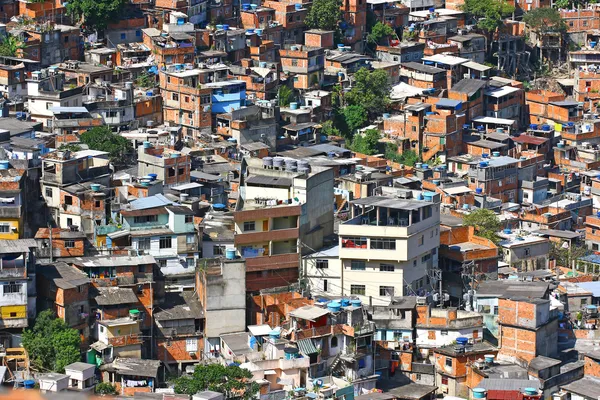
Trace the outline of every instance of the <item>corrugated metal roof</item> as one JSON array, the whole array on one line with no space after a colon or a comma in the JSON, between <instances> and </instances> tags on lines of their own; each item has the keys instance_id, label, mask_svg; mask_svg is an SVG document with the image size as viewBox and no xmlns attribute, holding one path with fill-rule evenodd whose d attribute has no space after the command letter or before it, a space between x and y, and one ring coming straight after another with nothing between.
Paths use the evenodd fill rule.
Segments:
<instances>
[{"instance_id":1,"label":"corrugated metal roof","mask_svg":"<svg viewBox=\"0 0 600 400\"><path fill-rule=\"evenodd\" d=\"M297 341L298 348L300 352L301 353L308 356L312 354L317 354L318 350L314 344L313 344L311 339L302 339Z\"/></svg>"},{"instance_id":2,"label":"corrugated metal roof","mask_svg":"<svg viewBox=\"0 0 600 400\"><path fill-rule=\"evenodd\" d=\"M288 187L292 185L292 181L290 178L280 177L275 177L259 175L254 175L247 178L246 183L256 185L284 186Z\"/></svg>"},{"instance_id":3,"label":"corrugated metal roof","mask_svg":"<svg viewBox=\"0 0 600 400\"><path fill-rule=\"evenodd\" d=\"M173 202L169 200L162 194L158 194L150 197L140 198L130 203L131 209L135 210L139 210L158 207L169 205L173 204Z\"/></svg>"}]
</instances>

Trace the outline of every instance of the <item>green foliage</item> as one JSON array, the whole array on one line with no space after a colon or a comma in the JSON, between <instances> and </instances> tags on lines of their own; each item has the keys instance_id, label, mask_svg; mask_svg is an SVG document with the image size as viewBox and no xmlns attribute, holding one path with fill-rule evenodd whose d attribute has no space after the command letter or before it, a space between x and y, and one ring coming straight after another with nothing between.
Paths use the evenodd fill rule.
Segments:
<instances>
[{"instance_id":1,"label":"green foliage","mask_svg":"<svg viewBox=\"0 0 600 400\"><path fill-rule=\"evenodd\" d=\"M341 136L342 134L340 130L336 127L335 128L334 124L332 120L328 120L323 123L322 124L322 131L321 129L322 134L326 135L327 136Z\"/></svg>"},{"instance_id":2,"label":"green foliage","mask_svg":"<svg viewBox=\"0 0 600 400\"><path fill-rule=\"evenodd\" d=\"M183 376L175 380L175 393L193 395L201 391L210 390L225 394L225 398L234 398L250 399L254 397L258 391L259 387L255 382L249 382L252 377L251 372L238 366L224 366L220 364L210 364L206 365L197 365L192 376Z\"/></svg>"},{"instance_id":3,"label":"green foliage","mask_svg":"<svg viewBox=\"0 0 600 400\"><path fill-rule=\"evenodd\" d=\"M22 344L28 353L32 365L35 369L45 372L49 370L63 374L65 366L81 360L80 349L81 339L77 330L68 327L62 319L57 318L52 310L47 310L38 314L32 330L28 329L24 330L22 337Z\"/></svg>"},{"instance_id":4,"label":"green foliage","mask_svg":"<svg viewBox=\"0 0 600 400\"><path fill-rule=\"evenodd\" d=\"M536 8L523 15L523 21L534 31L540 33L551 32L566 31L567 27L558 10L551 8Z\"/></svg>"},{"instance_id":5,"label":"green foliage","mask_svg":"<svg viewBox=\"0 0 600 400\"><path fill-rule=\"evenodd\" d=\"M285 85L281 85L279 88L278 92L277 97L279 101L279 105L283 107L287 107L292 101L294 97L294 95L292 89Z\"/></svg>"},{"instance_id":6,"label":"green foliage","mask_svg":"<svg viewBox=\"0 0 600 400\"><path fill-rule=\"evenodd\" d=\"M367 111L362 106L358 105L351 105L342 109L343 124L341 130L347 138L351 138L356 130L364 126L368 120Z\"/></svg>"},{"instance_id":7,"label":"green foliage","mask_svg":"<svg viewBox=\"0 0 600 400\"><path fill-rule=\"evenodd\" d=\"M346 104L351 105L360 106L365 109L370 116L373 117L385 111L389 103L389 94L390 90L387 73L383 70L378 70L370 71L366 68L362 68L354 74L354 83L352 88L349 92L345 94L345 98Z\"/></svg>"},{"instance_id":8,"label":"green foliage","mask_svg":"<svg viewBox=\"0 0 600 400\"><path fill-rule=\"evenodd\" d=\"M145 88L149 88L157 86L156 75L151 73L145 72L139 75L135 82L135 83L137 87Z\"/></svg>"},{"instance_id":9,"label":"green foliage","mask_svg":"<svg viewBox=\"0 0 600 400\"><path fill-rule=\"evenodd\" d=\"M25 45L15 37L10 35L6 35L0 43L0 56L17 57L19 50L24 49Z\"/></svg>"},{"instance_id":10,"label":"green foliage","mask_svg":"<svg viewBox=\"0 0 600 400\"><path fill-rule=\"evenodd\" d=\"M379 140L381 136L378 130L372 129L367 129L363 134L359 135L355 135L351 145L351 149L356 152L368 155L372 155L378 153L378 148Z\"/></svg>"},{"instance_id":11,"label":"green foliage","mask_svg":"<svg viewBox=\"0 0 600 400\"><path fill-rule=\"evenodd\" d=\"M327 30L337 30L338 24L342 16L341 6L342 4L341 0L314 0L312 5L304 21L309 28Z\"/></svg>"},{"instance_id":12,"label":"green foliage","mask_svg":"<svg viewBox=\"0 0 600 400\"><path fill-rule=\"evenodd\" d=\"M478 19L477 25L479 28L491 33L495 32L502 24L504 18L510 16L514 11L514 7L504 0L465 0L463 7L463 11Z\"/></svg>"},{"instance_id":13,"label":"green foliage","mask_svg":"<svg viewBox=\"0 0 600 400\"><path fill-rule=\"evenodd\" d=\"M121 158L131 150L131 142L125 138L112 132L109 127L105 126L100 127L95 127L80 135L80 139L82 143L87 145L91 150L105 151L109 153L111 160L116 160Z\"/></svg>"},{"instance_id":14,"label":"green foliage","mask_svg":"<svg viewBox=\"0 0 600 400\"><path fill-rule=\"evenodd\" d=\"M373 27L367 37L368 41L376 44L380 42L382 38L393 35L395 33L392 27L386 24L384 24L378 21Z\"/></svg>"},{"instance_id":15,"label":"green foliage","mask_svg":"<svg viewBox=\"0 0 600 400\"><path fill-rule=\"evenodd\" d=\"M117 391L115 386L108 382L101 382L95 385L95 393L101 395L116 395Z\"/></svg>"},{"instance_id":16,"label":"green foliage","mask_svg":"<svg viewBox=\"0 0 600 400\"><path fill-rule=\"evenodd\" d=\"M398 146L391 143L387 143L385 149L385 158L394 162L408 166L413 166L420 159L417 153L411 150L404 151L401 155L397 151Z\"/></svg>"},{"instance_id":17,"label":"green foliage","mask_svg":"<svg viewBox=\"0 0 600 400\"><path fill-rule=\"evenodd\" d=\"M501 228L501 222L493 211L486 209L477 209L464 216L463 223L466 226L473 226L476 230L476 235L486 238L497 244L500 241L497 233Z\"/></svg>"},{"instance_id":18,"label":"green foliage","mask_svg":"<svg viewBox=\"0 0 600 400\"><path fill-rule=\"evenodd\" d=\"M579 244L574 244L565 248L562 243L551 242L551 246L549 255L550 259L556 260L556 265L569 268L572 266L572 262L578 259L587 255L589 251L586 247Z\"/></svg>"},{"instance_id":19,"label":"green foliage","mask_svg":"<svg viewBox=\"0 0 600 400\"><path fill-rule=\"evenodd\" d=\"M60 151L67 151L76 152L82 150L81 146L78 144L73 143L70 143L66 144L62 144L59 148Z\"/></svg>"},{"instance_id":20,"label":"green foliage","mask_svg":"<svg viewBox=\"0 0 600 400\"><path fill-rule=\"evenodd\" d=\"M127 2L126 0L70 0L67 4L67 10L70 15L78 19L82 19L87 29L105 29L109 22L117 20Z\"/></svg>"}]
</instances>

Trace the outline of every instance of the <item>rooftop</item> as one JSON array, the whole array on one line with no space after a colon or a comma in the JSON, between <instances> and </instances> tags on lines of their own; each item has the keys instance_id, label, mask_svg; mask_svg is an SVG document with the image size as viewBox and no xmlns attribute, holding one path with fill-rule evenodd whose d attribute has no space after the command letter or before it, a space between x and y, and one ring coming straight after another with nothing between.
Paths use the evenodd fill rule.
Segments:
<instances>
[{"instance_id":1,"label":"rooftop","mask_svg":"<svg viewBox=\"0 0 600 400\"><path fill-rule=\"evenodd\" d=\"M105 305L136 304L138 303L138 299L132 289L128 287L99 287L97 289L98 293L95 298L96 303L101 306Z\"/></svg>"},{"instance_id":2,"label":"rooftop","mask_svg":"<svg viewBox=\"0 0 600 400\"><path fill-rule=\"evenodd\" d=\"M366 198L360 198L349 202L354 205L359 205L367 207L385 207L393 209L405 210L409 211L412 210L416 210L428 206L432 205L432 203L427 201L406 199L401 199L393 197L377 196L374 196Z\"/></svg>"},{"instance_id":3,"label":"rooftop","mask_svg":"<svg viewBox=\"0 0 600 400\"><path fill-rule=\"evenodd\" d=\"M199 319L204 317L202 305L195 292L187 291L180 293L165 293L164 302L153 315L156 321L166 320Z\"/></svg>"},{"instance_id":4,"label":"rooftop","mask_svg":"<svg viewBox=\"0 0 600 400\"><path fill-rule=\"evenodd\" d=\"M53 281L58 288L65 289L74 289L81 285L88 284L90 280L87 275L75 267L62 262L58 262L54 264L40 266L37 271L47 279Z\"/></svg>"},{"instance_id":5,"label":"rooftop","mask_svg":"<svg viewBox=\"0 0 600 400\"><path fill-rule=\"evenodd\" d=\"M481 281L476 292L475 297L501 297L506 298L519 297L546 298L549 288L549 283L545 282L529 282L506 280L501 280L497 281Z\"/></svg>"}]
</instances>

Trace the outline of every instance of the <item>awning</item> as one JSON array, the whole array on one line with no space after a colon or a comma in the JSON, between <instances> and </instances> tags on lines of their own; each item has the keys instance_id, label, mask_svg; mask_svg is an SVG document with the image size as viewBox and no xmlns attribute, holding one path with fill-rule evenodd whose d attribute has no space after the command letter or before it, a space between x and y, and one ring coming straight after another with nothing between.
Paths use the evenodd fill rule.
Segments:
<instances>
[{"instance_id":1,"label":"awning","mask_svg":"<svg viewBox=\"0 0 600 400\"><path fill-rule=\"evenodd\" d=\"M272 370L265 370L264 373L264 375L275 375L277 374L276 371Z\"/></svg>"},{"instance_id":2,"label":"awning","mask_svg":"<svg viewBox=\"0 0 600 400\"><path fill-rule=\"evenodd\" d=\"M469 187L464 186L459 186L455 187L451 187L442 189L446 194L451 195L456 195L473 192L472 191Z\"/></svg>"},{"instance_id":3,"label":"awning","mask_svg":"<svg viewBox=\"0 0 600 400\"><path fill-rule=\"evenodd\" d=\"M99 341L96 342L90 345L91 348L99 352L101 352L106 349L109 348L109 345Z\"/></svg>"},{"instance_id":4,"label":"awning","mask_svg":"<svg viewBox=\"0 0 600 400\"><path fill-rule=\"evenodd\" d=\"M302 354L306 355L317 354L318 350L313 343L311 339L302 339L297 341L298 348Z\"/></svg>"}]
</instances>

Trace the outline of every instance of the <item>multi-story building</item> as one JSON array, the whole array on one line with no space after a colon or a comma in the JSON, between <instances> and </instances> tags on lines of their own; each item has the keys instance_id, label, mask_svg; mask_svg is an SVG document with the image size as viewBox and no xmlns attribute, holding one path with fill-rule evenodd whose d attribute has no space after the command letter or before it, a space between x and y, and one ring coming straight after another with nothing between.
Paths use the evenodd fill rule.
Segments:
<instances>
[{"instance_id":1,"label":"multi-story building","mask_svg":"<svg viewBox=\"0 0 600 400\"><path fill-rule=\"evenodd\" d=\"M270 287L282 286L298 278L300 253L316 248L322 247L323 239L333 232L333 170L326 167L312 167L294 160L288 160L286 165L282 157L259 159L245 158L242 163L242 173L239 190L240 194L234 215L235 227L235 243L238 253L246 259L247 276L246 281L248 291L254 291Z\"/></svg>"},{"instance_id":2,"label":"multi-story building","mask_svg":"<svg viewBox=\"0 0 600 400\"><path fill-rule=\"evenodd\" d=\"M77 107L82 105L83 97L83 87L79 86L72 88L65 88L65 77L63 73L58 73L55 67L33 72L30 79L27 79L27 93L28 109L32 119L43 123L46 127L53 116L51 109L55 107Z\"/></svg>"},{"instance_id":3,"label":"multi-story building","mask_svg":"<svg viewBox=\"0 0 600 400\"><path fill-rule=\"evenodd\" d=\"M472 161L469 163L468 178L468 184L469 188L490 196L494 196L504 201L516 201L518 194L518 167L519 160L505 156L496 156L483 158L478 161Z\"/></svg>"},{"instance_id":4,"label":"multi-story building","mask_svg":"<svg viewBox=\"0 0 600 400\"><path fill-rule=\"evenodd\" d=\"M503 256L503 261L520 272L531 271L541 269L547 269L548 265L550 246L549 239L534 235L524 235L520 233L513 233L510 229L506 229L498 235L503 239L498 245Z\"/></svg>"},{"instance_id":5,"label":"multi-story building","mask_svg":"<svg viewBox=\"0 0 600 400\"><path fill-rule=\"evenodd\" d=\"M21 50L23 58L38 61L40 67L45 67L62 62L65 60L77 60L81 58L82 54L82 41L80 28L73 26L53 24L52 21L44 24L37 23L23 26L10 32L12 35L17 37L24 44L24 48ZM43 3L30 3L34 5ZM20 4L29 4L25 2Z\"/></svg>"},{"instance_id":6,"label":"multi-story building","mask_svg":"<svg viewBox=\"0 0 600 400\"><path fill-rule=\"evenodd\" d=\"M129 130L137 128L137 122L135 118L133 83L129 82L124 84L88 84L86 88L87 95L84 96L83 103L93 117L101 119L105 125L109 127L114 131Z\"/></svg>"},{"instance_id":7,"label":"multi-story building","mask_svg":"<svg viewBox=\"0 0 600 400\"><path fill-rule=\"evenodd\" d=\"M464 337L472 343L482 342L483 338L483 319L480 313L461 310L454 308L435 308L430 305L417 304L416 309L417 315L416 326L416 344L423 354L427 354L429 349L450 345L460 337Z\"/></svg>"},{"instance_id":8,"label":"multi-story building","mask_svg":"<svg viewBox=\"0 0 600 400\"><path fill-rule=\"evenodd\" d=\"M277 137L278 127L276 119L262 108L254 105L247 107L243 107L224 114L218 114L216 118L217 132L235 139L237 144L241 146L256 143L264 143L270 150L275 150Z\"/></svg>"},{"instance_id":9,"label":"multi-story building","mask_svg":"<svg viewBox=\"0 0 600 400\"><path fill-rule=\"evenodd\" d=\"M173 32L164 34L159 30L155 28L146 28L142 29L144 45L150 49L155 58L156 64L163 66L174 64L192 63L194 59L194 37L185 32Z\"/></svg>"},{"instance_id":10,"label":"multi-story building","mask_svg":"<svg viewBox=\"0 0 600 400\"><path fill-rule=\"evenodd\" d=\"M343 264L343 273L344 279L343 294L357 296L366 302L377 304L388 304L392 297L429 291L434 283L430 280L429 273L438 267L438 250L440 242L440 212L439 195L427 192L415 198L402 199L393 197L375 196L350 201L351 218L339 225L339 257Z\"/></svg>"},{"instance_id":11,"label":"multi-story building","mask_svg":"<svg viewBox=\"0 0 600 400\"><path fill-rule=\"evenodd\" d=\"M66 228L77 226L83 232L91 234L98 221L106 221L105 208L106 190L110 185L110 172L108 153L94 150L83 150L78 152L58 151L50 153L43 157L41 182L42 194L48 208L49 215L59 227Z\"/></svg>"},{"instance_id":12,"label":"multi-story building","mask_svg":"<svg viewBox=\"0 0 600 400\"><path fill-rule=\"evenodd\" d=\"M2 295L0 299L0 325L3 329L24 328L28 327L28 319L33 320L36 315L36 264L35 249L37 245L33 239L17 239L15 240L0 240L0 255L2 259L2 267L0 271L0 287L2 287Z\"/></svg>"},{"instance_id":13,"label":"multi-story building","mask_svg":"<svg viewBox=\"0 0 600 400\"><path fill-rule=\"evenodd\" d=\"M324 49L319 47L311 47L300 45L285 45L279 51L281 62L281 67L283 71L292 74L293 87L297 89L308 89L314 86L320 86L324 79L324 72L325 62Z\"/></svg>"},{"instance_id":14,"label":"multi-story building","mask_svg":"<svg viewBox=\"0 0 600 400\"><path fill-rule=\"evenodd\" d=\"M144 144L138 147L138 167L140 176L147 176L150 174L157 174L156 178L164 183L162 184L167 187L174 186L185 183L189 183L191 164L190 156L160 145L154 146L149 142L144 142Z\"/></svg>"},{"instance_id":15,"label":"multi-story building","mask_svg":"<svg viewBox=\"0 0 600 400\"><path fill-rule=\"evenodd\" d=\"M29 194L27 171L14 168L9 168L9 160L0 161L0 239L17 239L27 237L31 237L27 223L29 219L27 212L29 203L28 198Z\"/></svg>"}]
</instances>

